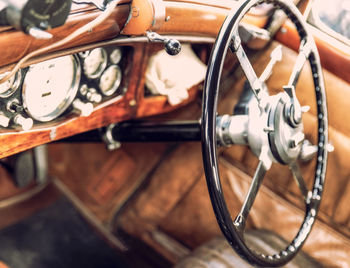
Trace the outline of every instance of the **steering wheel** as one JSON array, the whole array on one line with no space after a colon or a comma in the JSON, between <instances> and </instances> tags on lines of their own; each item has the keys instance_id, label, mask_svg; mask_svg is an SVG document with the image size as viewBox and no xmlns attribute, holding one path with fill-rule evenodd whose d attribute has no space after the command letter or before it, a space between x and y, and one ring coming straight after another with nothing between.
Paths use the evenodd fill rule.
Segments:
<instances>
[{"instance_id":1,"label":"steering wheel","mask_svg":"<svg viewBox=\"0 0 350 268\"><path fill-rule=\"evenodd\" d=\"M327 160L328 126L326 98L323 76L318 53L314 40L309 32L301 14L291 1L285 0L243 0L237 9L231 11L224 22L214 45L208 65L203 95L202 120L202 153L207 184L212 204L217 220L222 232L230 244L237 253L253 265L264 266L280 266L291 260L301 248L310 232L318 211L322 195L325 177ZM270 168L272 162L288 165L302 193L305 204L305 217L295 237L286 248L282 248L279 253L272 255L266 255L256 252L248 247L244 239L245 224L251 208L266 173ZM239 24L244 15L253 7L263 3L270 3L277 9L281 9L294 24L300 37L300 49L287 86L283 87L284 91L272 96L267 92L267 87L262 79L258 78L243 48L239 34ZM254 175L245 200L238 215L233 219L230 214L223 194L218 167L217 148L218 144L229 146L236 143L241 144L247 144L259 159L259 163ZM317 156L313 187L309 190L302 176L298 161L306 144L303 130L302 113L306 111L300 104L295 93L295 89L299 76L306 61L310 63L316 96L318 127L318 141L314 151ZM225 57L228 49L235 53L255 96L249 107L249 112L246 116L227 115L217 116L217 104L220 79Z\"/></svg>"}]
</instances>

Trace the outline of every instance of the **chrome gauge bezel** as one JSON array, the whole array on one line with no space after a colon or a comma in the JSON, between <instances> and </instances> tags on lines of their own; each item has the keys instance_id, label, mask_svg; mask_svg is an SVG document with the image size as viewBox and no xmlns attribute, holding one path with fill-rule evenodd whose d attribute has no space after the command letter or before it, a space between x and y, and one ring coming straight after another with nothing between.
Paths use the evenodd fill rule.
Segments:
<instances>
[{"instance_id":1,"label":"chrome gauge bezel","mask_svg":"<svg viewBox=\"0 0 350 268\"><path fill-rule=\"evenodd\" d=\"M28 94L27 89L27 82L26 80L27 76L24 78L22 90L22 96L23 106L28 115L29 115L34 119L40 122L47 122L55 119L65 112L72 103L77 94L79 88L81 77L81 66L79 58L77 55L73 54L74 55L68 55L63 57L70 57L72 61L73 65L73 77L72 82L69 88L65 97L59 105L51 113L41 116L32 113L30 108L28 105L26 94ZM29 67L27 74L30 72L30 68L37 66L35 65Z\"/></svg>"},{"instance_id":2,"label":"chrome gauge bezel","mask_svg":"<svg viewBox=\"0 0 350 268\"><path fill-rule=\"evenodd\" d=\"M16 74L11 78L9 79L13 79L13 81L10 87L9 87L5 90L2 91L0 87L0 98L6 98L12 95L19 87L21 83L22 77L22 70L17 71L19 72L14 73ZM10 73L8 72L4 72L6 73L0 74L0 79L4 77ZM5 81L4 83L6 83Z\"/></svg>"},{"instance_id":3,"label":"chrome gauge bezel","mask_svg":"<svg viewBox=\"0 0 350 268\"><path fill-rule=\"evenodd\" d=\"M84 56L83 65L84 74L89 78L91 79L95 79L101 76L101 75L105 69L108 63L108 57L107 53L105 49L101 47L99 47L91 50L88 55ZM86 61L90 58L88 57L94 57L91 55L94 51L98 51L96 50L101 51L102 56L102 60L98 69L93 73L89 73L85 70L87 69L85 63L86 65Z\"/></svg>"},{"instance_id":4,"label":"chrome gauge bezel","mask_svg":"<svg viewBox=\"0 0 350 268\"><path fill-rule=\"evenodd\" d=\"M114 65L111 65L105 69L100 78L99 85L99 89L102 94L106 96L110 96L114 94L120 86L122 82L123 76L123 74L121 69L118 65L112 64ZM115 81L114 82L112 87L106 91L103 90L102 87L101 83L103 79L104 76L109 69L113 69L112 68L117 70L117 77Z\"/></svg>"}]
</instances>

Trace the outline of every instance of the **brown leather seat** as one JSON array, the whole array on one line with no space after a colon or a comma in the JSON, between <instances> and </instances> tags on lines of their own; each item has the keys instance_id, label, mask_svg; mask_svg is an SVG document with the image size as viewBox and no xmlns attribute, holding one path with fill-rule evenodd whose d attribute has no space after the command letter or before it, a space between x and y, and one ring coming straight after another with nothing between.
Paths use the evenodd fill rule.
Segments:
<instances>
[{"instance_id":1,"label":"brown leather seat","mask_svg":"<svg viewBox=\"0 0 350 268\"><path fill-rule=\"evenodd\" d=\"M191 268L195 267L202 268L230 268L237 267L241 268L250 267L254 267L248 263L236 254L235 252L223 237L219 237L210 241L196 249L189 255L178 263L174 268ZM287 242L274 233L264 230L253 230L246 233L246 240L250 247L260 252L271 254L275 253L287 245ZM322 267L322 265L303 252L299 252L295 258L284 267L292 268L293 267Z\"/></svg>"}]
</instances>

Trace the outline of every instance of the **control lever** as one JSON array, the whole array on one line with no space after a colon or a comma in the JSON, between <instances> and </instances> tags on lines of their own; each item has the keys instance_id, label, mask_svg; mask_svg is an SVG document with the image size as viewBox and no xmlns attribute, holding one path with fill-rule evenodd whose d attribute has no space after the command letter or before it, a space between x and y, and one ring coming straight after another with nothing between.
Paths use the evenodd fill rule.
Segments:
<instances>
[{"instance_id":1,"label":"control lever","mask_svg":"<svg viewBox=\"0 0 350 268\"><path fill-rule=\"evenodd\" d=\"M13 118L12 119L14 124L19 126L25 131L26 131L30 130L33 126L33 119L25 117L22 115L21 114L23 111L23 106L20 105L18 100L17 99L13 99L7 103L6 107L9 112L13 114Z\"/></svg>"},{"instance_id":2,"label":"control lever","mask_svg":"<svg viewBox=\"0 0 350 268\"><path fill-rule=\"evenodd\" d=\"M71 8L72 0L52 0L48 1L38 0L0 0L0 25L11 25L17 29L29 34L38 39L47 39L53 36L49 33L44 31L64 24L69 14Z\"/></svg>"},{"instance_id":3,"label":"control lever","mask_svg":"<svg viewBox=\"0 0 350 268\"><path fill-rule=\"evenodd\" d=\"M178 54L181 50L181 45L179 41L175 39L170 39L162 36L154 32L148 31L147 30L146 35L147 37L150 42L155 42L164 43L165 45L165 49L168 54L173 56Z\"/></svg>"},{"instance_id":4,"label":"control lever","mask_svg":"<svg viewBox=\"0 0 350 268\"><path fill-rule=\"evenodd\" d=\"M78 112L77 113L83 117L88 117L92 113L94 108L92 103L88 102L86 103L80 100L81 99L76 99L75 101L74 99L73 105L74 109Z\"/></svg>"},{"instance_id":5,"label":"control lever","mask_svg":"<svg viewBox=\"0 0 350 268\"><path fill-rule=\"evenodd\" d=\"M33 126L33 120L31 118L27 118L21 115L22 114L18 114L14 117L13 122L17 125L18 125L25 131L26 131L30 130Z\"/></svg>"}]
</instances>

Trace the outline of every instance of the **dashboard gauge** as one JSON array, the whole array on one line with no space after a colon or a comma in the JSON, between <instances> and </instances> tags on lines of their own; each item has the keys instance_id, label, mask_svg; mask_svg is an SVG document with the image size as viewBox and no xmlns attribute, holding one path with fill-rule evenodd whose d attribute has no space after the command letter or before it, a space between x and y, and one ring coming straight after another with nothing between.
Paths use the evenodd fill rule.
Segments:
<instances>
[{"instance_id":1,"label":"dashboard gauge","mask_svg":"<svg viewBox=\"0 0 350 268\"><path fill-rule=\"evenodd\" d=\"M106 67L107 63L107 54L104 48L97 48L92 50L91 50L88 56L87 55L84 61L84 71L87 77L90 78L95 78L99 77Z\"/></svg>"},{"instance_id":2,"label":"dashboard gauge","mask_svg":"<svg viewBox=\"0 0 350 268\"><path fill-rule=\"evenodd\" d=\"M120 49L119 47L115 49L111 52L110 57L110 61L114 64L118 64L121 60L122 56L122 52L121 47Z\"/></svg>"},{"instance_id":3,"label":"dashboard gauge","mask_svg":"<svg viewBox=\"0 0 350 268\"><path fill-rule=\"evenodd\" d=\"M6 81L0 84L0 97L2 97L4 98L9 96L15 92L18 88L21 82L21 71L19 71L9 79ZM1 79L6 76L9 72L7 72L0 75L0 79Z\"/></svg>"},{"instance_id":4,"label":"dashboard gauge","mask_svg":"<svg viewBox=\"0 0 350 268\"><path fill-rule=\"evenodd\" d=\"M24 80L22 93L23 105L29 115L38 121L45 122L55 119L65 111L72 102L77 93L80 81L81 71L78 57L74 55L70 55L54 59L30 66Z\"/></svg>"},{"instance_id":5,"label":"dashboard gauge","mask_svg":"<svg viewBox=\"0 0 350 268\"><path fill-rule=\"evenodd\" d=\"M110 95L114 94L120 85L122 80L122 73L120 68L116 65L112 65L106 69L102 75L100 79L99 87L102 93L106 96L110 96Z\"/></svg>"}]
</instances>

